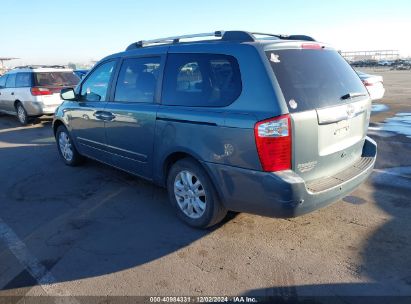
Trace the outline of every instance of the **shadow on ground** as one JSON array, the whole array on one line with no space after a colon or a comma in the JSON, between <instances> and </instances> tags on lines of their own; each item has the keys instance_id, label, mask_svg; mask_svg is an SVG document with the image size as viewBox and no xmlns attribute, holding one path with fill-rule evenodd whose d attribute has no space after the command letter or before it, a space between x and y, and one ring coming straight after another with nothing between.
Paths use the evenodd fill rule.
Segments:
<instances>
[{"instance_id":1,"label":"shadow on ground","mask_svg":"<svg viewBox=\"0 0 411 304\"><path fill-rule=\"evenodd\" d=\"M243 297L247 297L251 298L256 297L260 303L296 304L361 304L365 303L380 304L401 304L410 303L411 299L411 295L407 296L386 296L372 295L373 290L377 294L382 285L374 283L342 283L340 284L327 284L307 285L287 287L276 287L254 290L243 295Z\"/></svg>"},{"instance_id":2,"label":"shadow on ground","mask_svg":"<svg viewBox=\"0 0 411 304\"><path fill-rule=\"evenodd\" d=\"M18 126L9 126L10 130L0 128L0 172L7 172L0 175L0 216L24 242L45 268L52 271L58 282L70 281L110 274L152 262L177 251L207 236L212 230L201 231L190 228L178 220L168 202L165 190L122 172L89 160L83 167L71 168L63 165L59 158L48 123L44 128L12 130ZM399 156L395 163L382 161L369 182L374 186L373 202L387 214L386 223L373 232L356 251L362 255L362 263L357 271L373 283L353 283L280 286L273 286L249 291L245 295L291 298L298 296L373 295L408 295L411 278L411 243L409 229L411 187L409 163L399 161ZM34 286L38 284L28 271L23 268L0 240L0 287L5 290ZM410 156L411 149L409 144L400 146L392 144L379 141L381 160L388 159L387 155L402 153ZM350 198L349 202L360 205L363 201Z\"/></svg>"},{"instance_id":3,"label":"shadow on ground","mask_svg":"<svg viewBox=\"0 0 411 304\"><path fill-rule=\"evenodd\" d=\"M276 286L248 291L245 295L268 297L268 300L290 299L291 303L362 303L361 301L368 303L411 303L411 297L410 289L411 283L411 240L410 227L411 205L411 158L411 146L408 139L402 136L397 136L391 139L377 138L379 146L379 158L375 171L368 182L373 186L373 202L387 214L386 222L372 233L365 241L362 248L355 248L362 258L362 263L355 272L369 278L372 283L353 283L283 286ZM354 204L364 204L366 200L353 196L347 196L344 201ZM398 145L397 137L404 141L404 144ZM353 296L367 296L364 298L357 298ZM385 167L394 164L398 165L395 167ZM381 296L377 298L371 297L376 295ZM304 298L304 296L313 297L315 298ZM289 303L280 301L277 303Z\"/></svg>"},{"instance_id":4,"label":"shadow on ground","mask_svg":"<svg viewBox=\"0 0 411 304\"><path fill-rule=\"evenodd\" d=\"M1 217L25 243L29 251L33 253L47 270L53 269L53 274L59 282L75 280L109 274L127 269L156 260L187 246L211 232L212 230L199 230L188 227L177 218L168 202L166 191L143 180L93 161L88 161L81 167L72 168L64 165L59 158L48 122L45 128L21 129L13 131L0 130L0 172L9 172L0 176L0 201ZM37 283L29 271L23 269L2 242L0 237L0 285L6 290L36 285ZM235 216L231 214L226 221Z\"/></svg>"}]
</instances>

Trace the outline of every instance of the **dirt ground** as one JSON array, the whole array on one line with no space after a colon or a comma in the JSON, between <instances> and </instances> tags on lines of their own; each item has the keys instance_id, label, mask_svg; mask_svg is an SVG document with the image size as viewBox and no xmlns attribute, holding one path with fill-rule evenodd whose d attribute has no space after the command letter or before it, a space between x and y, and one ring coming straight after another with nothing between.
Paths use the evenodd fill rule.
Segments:
<instances>
[{"instance_id":1,"label":"dirt ground","mask_svg":"<svg viewBox=\"0 0 411 304\"><path fill-rule=\"evenodd\" d=\"M370 179L348 197L328 207L304 216L292 219L275 219L246 214L230 214L222 225L205 231L189 228L177 219L168 203L165 191L137 178L90 160L82 167L71 168L64 165L59 159L52 134L50 120L44 119L26 127L20 127L14 117L0 116L0 296L13 295L17 299L25 295L107 296L122 295L256 295L269 296L340 295L411 295L411 138L381 129L385 120L399 113L411 113L411 71L362 70L366 72L385 76L386 98L374 104L387 106L383 112L373 112L370 134L379 144L376 168Z\"/></svg>"}]
</instances>

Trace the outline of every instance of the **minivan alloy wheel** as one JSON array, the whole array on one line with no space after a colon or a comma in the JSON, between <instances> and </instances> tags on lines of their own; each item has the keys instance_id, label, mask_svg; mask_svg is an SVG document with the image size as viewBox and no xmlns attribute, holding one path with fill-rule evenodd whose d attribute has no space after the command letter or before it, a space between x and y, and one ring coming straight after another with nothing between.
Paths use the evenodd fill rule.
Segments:
<instances>
[{"instance_id":1,"label":"minivan alloy wheel","mask_svg":"<svg viewBox=\"0 0 411 304\"><path fill-rule=\"evenodd\" d=\"M59 145L61 153L65 160L70 162L73 158L73 151L71 142L69 137L67 133L65 132L60 132L59 137Z\"/></svg>"},{"instance_id":2,"label":"minivan alloy wheel","mask_svg":"<svg viewBox=\"0 0 411 304\"><path fill-rule=\"evenodd\" d=\"M21 124L25 124L27 121L27 115L25 110L21 104L17 105L17 115L19 120Z\"/></svg>"},{"instance_id":3,"label":"minivan alloy wheel","mask_svg":"<svg viewBox=\"0 0 411 304\"><path fill-rule=\"evenodd\" d=\"M184 213L184 214L193 219L199 218L204 214L206 207L206 193L202 184L198 177L193 173L189 171L185 170L177 174L174 183L174 191L175 197L179 207Z\"/></svg>"}]
</instances>

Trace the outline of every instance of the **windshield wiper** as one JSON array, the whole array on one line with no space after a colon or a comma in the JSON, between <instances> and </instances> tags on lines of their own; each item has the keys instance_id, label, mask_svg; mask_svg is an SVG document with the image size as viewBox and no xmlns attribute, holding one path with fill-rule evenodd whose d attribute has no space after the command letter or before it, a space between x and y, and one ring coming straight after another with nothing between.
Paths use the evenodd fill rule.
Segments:
<instances>
[{"instance_id":1,"label":"windshield wiper","mask_svg":"<svg viewBox=\"0 0 411 304\"><path fill-rule=\"evenodd\" d=\"M341 99L344 100L349 99L355 97L366 96L366 94L365 93L353 92L354 93L349 93L342 96Z\"/></svg>"}]
</instances>

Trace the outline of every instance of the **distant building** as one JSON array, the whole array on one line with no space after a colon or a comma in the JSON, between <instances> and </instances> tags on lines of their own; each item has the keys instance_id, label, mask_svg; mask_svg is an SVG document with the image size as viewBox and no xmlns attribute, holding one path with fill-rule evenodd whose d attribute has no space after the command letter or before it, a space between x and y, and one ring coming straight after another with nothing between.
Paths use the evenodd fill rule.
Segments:
<instances>
[{"instance_id":1,"label":"distant building","mask_svg":"<svg viewBox=\"0 0 411 304\"><path fill-rule=\"evenodd\" d=\"M392 61L400 58L399 51L397 50L370 50L368 51L341 51L341 55L347 60L351 62L355 61L366 60L374 60L378 61L385 60L392 60Z\"/></svg>"}]
</instances>

